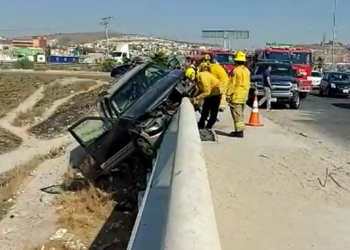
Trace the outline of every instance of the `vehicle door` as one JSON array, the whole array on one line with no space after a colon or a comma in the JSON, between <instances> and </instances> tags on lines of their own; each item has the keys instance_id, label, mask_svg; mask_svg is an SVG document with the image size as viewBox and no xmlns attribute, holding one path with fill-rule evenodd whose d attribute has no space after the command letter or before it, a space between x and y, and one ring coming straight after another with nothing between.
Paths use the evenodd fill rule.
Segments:
<instances>
[{"instance_id":1,"label":"vehicle door","mask_svg":"<svg viewBox=\"0 0 350 250\"><path fill-rule=\"evenodd\" d=\"M319 85L320 90L324 91L328 85L328 81L329 75L328 73L325 73L322 78L321 80L320 87Z\"/></svg>"},{"instance_id":2,"label":"vehicle door","mask_svg":"<svg viewBox=\"0 0 350 250\"><path fill-rule=\"evenodd\" d=\"M95 160L97 164L101 165L118 152L131 143L131 138L128 132L128 121L126 120L112 118L100 117L84 117L75 123L70 127L68 129L69 132L86 152L88 154Z\"/></svg>"}]
</instances>

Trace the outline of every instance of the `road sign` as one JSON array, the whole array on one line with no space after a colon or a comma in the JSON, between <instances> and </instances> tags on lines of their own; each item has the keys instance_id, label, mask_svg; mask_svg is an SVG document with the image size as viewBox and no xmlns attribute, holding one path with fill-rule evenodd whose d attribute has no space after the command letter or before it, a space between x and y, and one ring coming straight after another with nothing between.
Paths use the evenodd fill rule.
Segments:
<instances>
[{"instance_id":1,"label":"road sign","mask_svg":"<svg viewBox=\"0 0 350 250\"><path fill-rule=\"evenodd\" d=\"M202 30L202 38L209 39L223 39L223 43L224 47L228 49L231 40L240 39L249 39L249 31L243 30Z\"/></svg>"}]
</instances>

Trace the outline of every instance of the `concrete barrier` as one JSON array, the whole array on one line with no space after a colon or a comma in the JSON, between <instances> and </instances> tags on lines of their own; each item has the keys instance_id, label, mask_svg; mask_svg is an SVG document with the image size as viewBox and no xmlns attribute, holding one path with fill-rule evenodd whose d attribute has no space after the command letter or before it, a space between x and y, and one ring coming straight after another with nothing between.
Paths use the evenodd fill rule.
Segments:
<instances>
[{"instance_id":1,"label":"concrete barrier","mask_svg":"<svg viewBox=\"0 0 350 250\"><path fill-rule=\"evenodd\" d=\"M127 250L143 250L147 249L158 250L220 250L221 246L215 216L205 162L193 107L188 99L184 99L178 112L174 117L165 135L147 188L139 212Z\"/></svg>"}]
</instances>

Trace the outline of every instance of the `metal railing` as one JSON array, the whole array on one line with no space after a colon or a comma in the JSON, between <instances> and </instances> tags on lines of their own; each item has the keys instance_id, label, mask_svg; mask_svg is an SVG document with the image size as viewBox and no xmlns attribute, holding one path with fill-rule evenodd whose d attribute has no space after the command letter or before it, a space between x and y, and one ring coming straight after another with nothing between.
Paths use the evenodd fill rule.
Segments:
<instances>
[{"instance_id":1,"label":"metal railing","mask_svg":"<svg viewBox=\"0 0 350 250\"><path fill-rule=\"evenodd\" d=\"M151 176L140 207L127 250L209 250L220 250L221 248L213 206L211 194L201 142L198 131L195 113L192 105L187 98L184 98L179 110L174 116L172 121L164 136Z\"/></svg>"}]
</instances>

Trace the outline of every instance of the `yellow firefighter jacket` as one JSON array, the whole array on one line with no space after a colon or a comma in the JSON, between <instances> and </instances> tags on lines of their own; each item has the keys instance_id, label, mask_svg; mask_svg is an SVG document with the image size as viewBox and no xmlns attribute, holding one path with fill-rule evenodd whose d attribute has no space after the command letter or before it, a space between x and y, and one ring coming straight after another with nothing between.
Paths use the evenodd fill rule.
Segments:
<instances>
[{"instance_id":1,"label":"yellow firefighter jacket","mask_svg":"<svg viewBox=\"0 0 350 250\"><path fill-rule=\"evenodd\" d=\"M225 69L219 64L215 64L210 64L209 67L209 72L213 74L220 82L224 84L228 84L229 80L229 79L228 75Z\"/></svg>"},{"instance_id":2,"label":"yellow firefighter jacket","mask_svg":"<svg viewBox=\"0 0 350 250\"><path fill-rule=\"evenodd\" d=\"M198 72L200 72L207 71L209 67L209 63L207 62L201 62L199 66L198 67Z\"/></svg>"},{"instance_id":3,"label":"yellow firefighter jacket","mask_svg":"<svg viewBox=\"0 0 350 250\"><path fill-rule=\"evenodd\" d=\"M222 90L221 89L221 84L219 80L213 75L206 71L204 72L199 72L196 77L196 82L198 90L198 96L197 94L193 100L198 101L209 96L220 95Z\"/></svg>"},{"instance_id":4,"label":"yellow firefighter jacket","mask_svg":"<svg viewBox=\"0 0 350 250\"><path fill-rule=\"evenodd\" d=\"M243 65L236 67L233 71L233 76L230 80L228 86L226 95L227 97L227 101L230 103L234 103L243 104L247 102L250 86L250 71L244 66Z\"/></svg>"}]
</instances>

